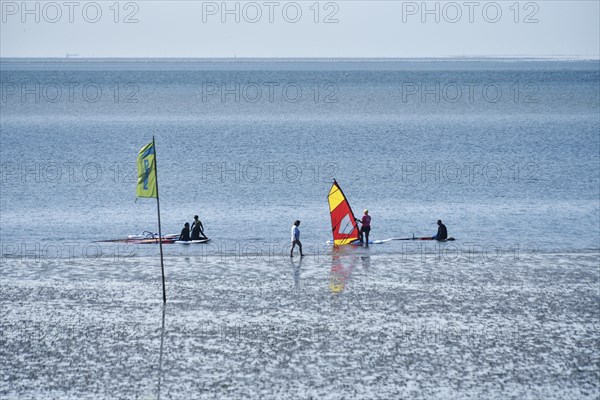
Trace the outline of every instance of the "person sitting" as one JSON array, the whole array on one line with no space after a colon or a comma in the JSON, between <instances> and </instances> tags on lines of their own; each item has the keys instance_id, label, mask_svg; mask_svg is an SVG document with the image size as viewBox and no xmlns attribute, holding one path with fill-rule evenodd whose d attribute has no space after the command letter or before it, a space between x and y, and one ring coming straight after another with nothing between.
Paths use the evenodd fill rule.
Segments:
<instances>
[{"instance_id":1,"label":"person sitting","mask_svg":"<svg viewBox=\"0 0 600 400\"><path fill-rule=\"evenodd\" d=\"M441 220L437 220L438 229L437 234L431 238L434 240L438 240L439 241L446 240L448 237L447 229L445 225L443 224Z\"/></svg>"},{"instance_id":2,"label":"person sitting","mask_svg":"<svg viewBox=\"0 0 600 400\"><path fill-rule=\"evenodd\" d=\"M207 238L203 231L203 225L201 221L199 219L198 215L194 215L194 222L192 223L191 232L191 240L196 240L207 239Z\"/></svg>"},{"instance_id":3,"label":"person sitting","mask_svg":"<svg viewBox=\"0 0 600 400\"><path fill-rule=\"evenodd\" d=\"M190 232L189 223L185 222L184 227L181 232L178 240L181 241L190 241Z\"/></svg>"}]
</instances>

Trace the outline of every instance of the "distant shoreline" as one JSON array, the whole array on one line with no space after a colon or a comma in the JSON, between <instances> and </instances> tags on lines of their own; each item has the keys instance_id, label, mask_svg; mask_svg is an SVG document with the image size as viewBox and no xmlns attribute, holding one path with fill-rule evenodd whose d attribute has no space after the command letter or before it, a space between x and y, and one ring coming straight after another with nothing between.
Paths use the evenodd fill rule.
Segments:
<instances>
[{"instance_id":1,"label":"distant shoreline","mask_svg":"<svg viewBox=\"0 0 600 400\"><path fill-rule=\"evenodd\" d=\"M478 56L468 57L462 56L434 57L405 57L401 58L383 57L341 57L337 58L325 57L207 57L197 57L193 58L185 57L72 57L0 57L0 62L72 62L153 62L157 63L164 62L282 62L406 62L438 62L450 61L454 62L501 61L536 62L559 61L581 61L600 62L600 58L569 56L549 56L545 57L527 56Z\"/></svg>"}]
</instances>

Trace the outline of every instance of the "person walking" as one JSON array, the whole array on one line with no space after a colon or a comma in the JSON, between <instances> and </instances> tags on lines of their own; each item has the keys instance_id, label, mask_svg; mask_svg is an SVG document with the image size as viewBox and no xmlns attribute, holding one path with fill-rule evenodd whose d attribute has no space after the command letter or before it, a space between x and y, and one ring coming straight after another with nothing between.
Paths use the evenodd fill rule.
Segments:
<instances>
[{"instance_id":1,"label":"person walking","mask_svg":"<svg viewBox=\"0 0 600 400\"><path fill-rule=\"evenodd\" d=\"M296 220L292 226L291 231L291 238L292 246L290 252L290 257L293 257L293 251L296 245L298 245L300 256L301 257L303 257L302 249L302 245L300 239L300 232L299 228L300 222L299 220Z\"/></svg>"}]
</instances>

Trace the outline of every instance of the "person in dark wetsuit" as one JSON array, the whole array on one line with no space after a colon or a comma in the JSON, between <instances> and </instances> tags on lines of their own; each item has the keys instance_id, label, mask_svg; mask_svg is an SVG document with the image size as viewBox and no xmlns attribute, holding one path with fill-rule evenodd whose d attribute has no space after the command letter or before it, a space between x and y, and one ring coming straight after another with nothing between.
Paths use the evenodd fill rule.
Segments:
<instances>
[{"instance_id":1,"label":"person in dark wetsuit","mask_svg":"<svg viewBox=\"0 0 600 400\"><path fill-rule=\"evenodd\" d=\"M191 240L194 240L207 239L207 238L203 231L203 225L202 223L199 219L198 215L194 215L194 222L192 223L191 232Z\"/></svg>"},{"instance_id":2,"label":"person in dark wetsuit","mask_svg":"<svg viewBox=\"0 0 600 400\"><path fill-rule=\"evenodd\" d=\"M437 223L438 227L438 231L436 235L432 237L432 239L440 241L442 240L446 240L448 238L447 229L445 225L443 224L441 220L438 220Z\"/></svg>"},{"instance_id":3,"label":"person in dark wetsuit","mask_svg":"<svg viewBox=\"0 0 600 400\"><path fill-rule=\"evenodd\" d=\"M190 241L190 232L189 223L185 222L184 227L181 232L178 240L181 241Z\"/></svg>"}]
</instances>

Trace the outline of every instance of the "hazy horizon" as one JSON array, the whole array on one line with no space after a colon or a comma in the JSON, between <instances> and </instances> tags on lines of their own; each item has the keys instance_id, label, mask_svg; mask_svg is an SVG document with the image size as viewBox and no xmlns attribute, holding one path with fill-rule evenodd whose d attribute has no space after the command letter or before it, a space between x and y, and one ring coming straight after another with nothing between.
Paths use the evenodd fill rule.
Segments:
<instances>
[{"instance_id":1,"label":"hazy horizon","mask_svg":"<svg viewBox=\"0 0 600 400\"><path fill-rule=\"evenodd\" d=\"M415 1L349 1L247 2L177 1L158 1L130 2L28 2L2 1L0 8L0 58L61 58L70 55L86 58L376 58L410 59L421 58L567 58L600 59L600 3L591 1L490 2Z\"/></svg>"},{"instance_id":2,"label":"hazy horizon","mask_svg":"<svg viewBox=\"0 0 600 400\"><path fill-rule=\"evenodd\" d=\"M600 56L579 56L559 55L537 56L512 56L508 55L486 56L443 56L421 57L332 57L325 56L319 57L284 57L282 56L264 57L179 57L167 56L163 57L157 56L148 57L96 56L81 56L68 54L68 56L0 56L0 60L23 60L27 59L40 60L99 60L103 59L116 60L284 60L339 60L350 61L375 60L388 61L410 60L414 61L423 60L466 60L470 61L483 60L494 60L547 61L557 60L562 61L600 61Z\"/></svg>"}]
</instances>

